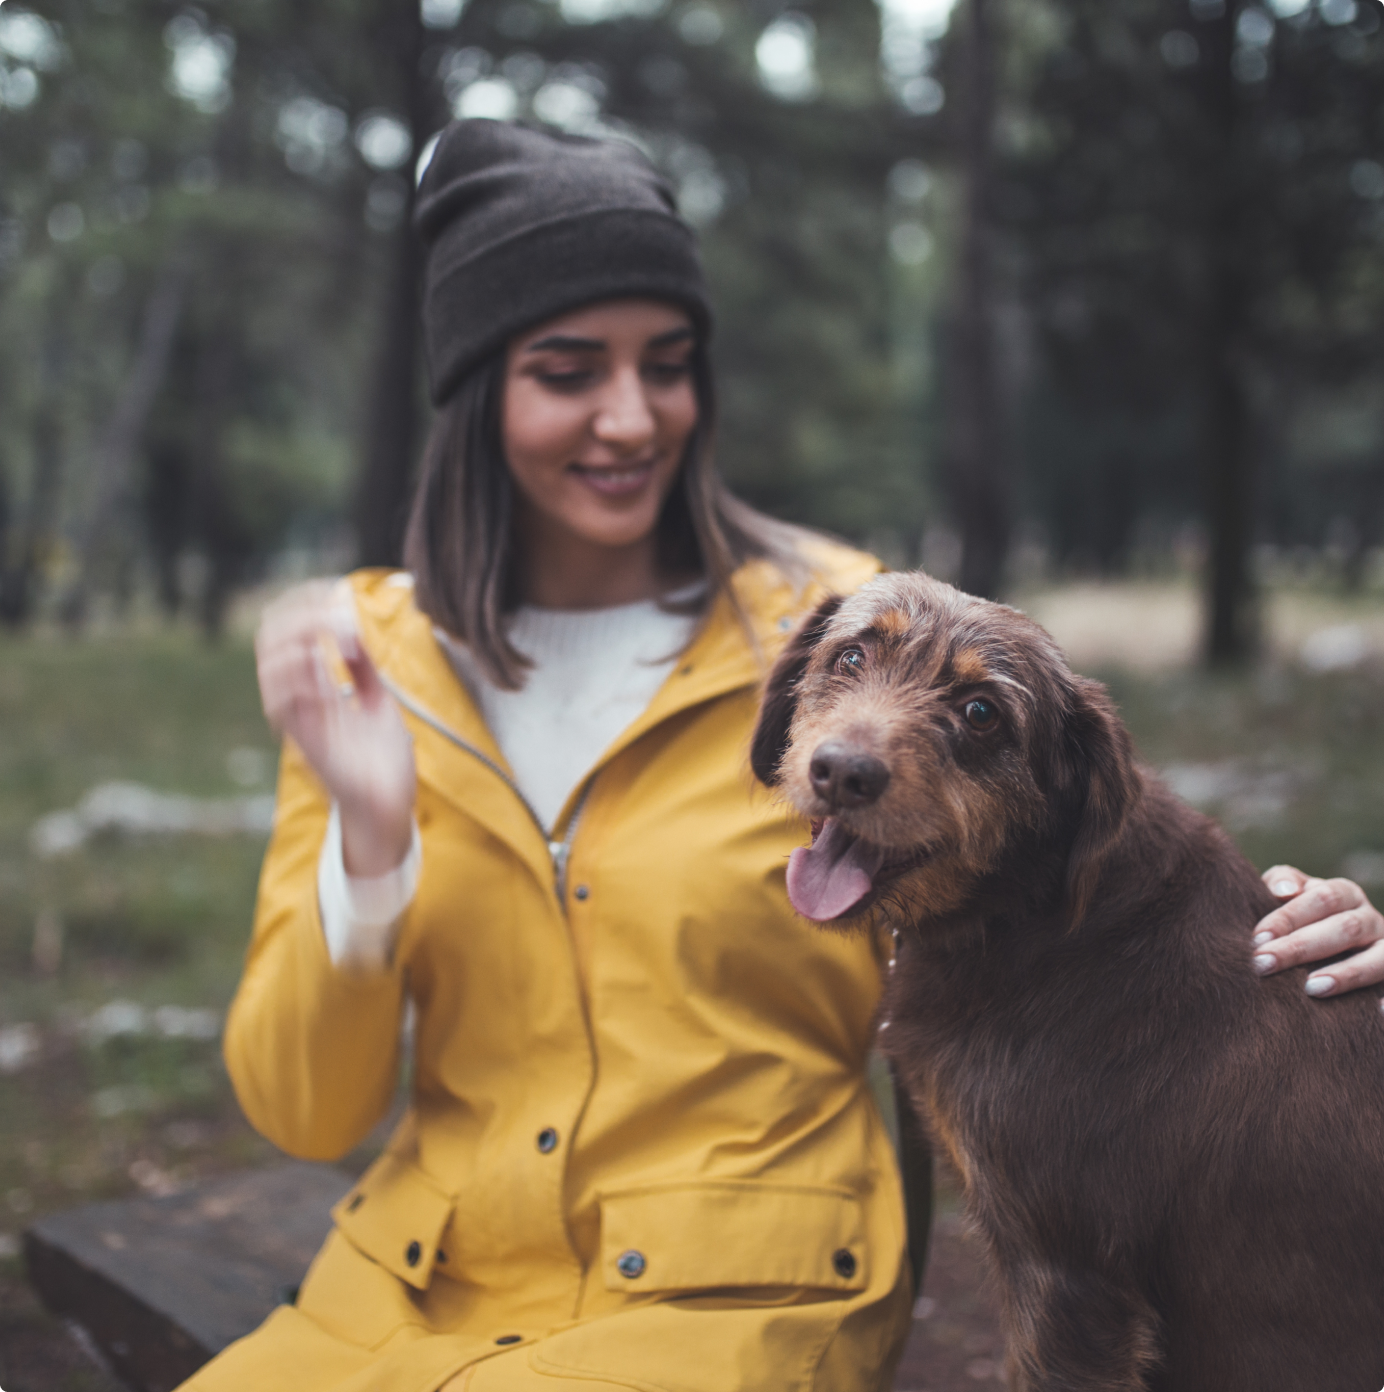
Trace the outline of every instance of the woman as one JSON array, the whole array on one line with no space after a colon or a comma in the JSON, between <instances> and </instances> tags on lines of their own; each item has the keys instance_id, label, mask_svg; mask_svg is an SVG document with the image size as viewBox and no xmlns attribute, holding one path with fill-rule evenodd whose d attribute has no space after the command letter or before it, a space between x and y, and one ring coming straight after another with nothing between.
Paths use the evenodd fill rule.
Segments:
<instances>
[{"instance_id":1,"label":"woman","mask_svg":"<svg viewBox=\"0 0 1384 1392\"><path fill-rule=\"evenodd\" d=\"M852 589L877 569L870 558L765 520L726 495L711 468L712 397L705 353L710 317L694 247L661 180L631 149L469 121L447 129L420 188L419 223L430 252L425 318L437 420L406 540L410 573L363 572L343 590L301 590L267 614L257 645L265 712L286 739L277 810L245 976L227 1024L227 1064L251 1122L290 1153L332 1159L358 1143L386 1112L396 1086L404 1000L417 1005L412 1105L384 1154L335 1210L336 1226L296 1300L196 1376L189 1387L404 1392L555 1388L572 1378L593 1389L874 1389L885 1381L909 1326L903 1213L892 1154L863 1077L882 962L877 943L820 933L788 910L782 866L805 830L748 783L744 759L764 662L823 588ZM1329 917L1305 946L1335 950ZM330 633L343 664L330 673L321 640ZM1304 949L1300 934L1271 949L1285 956Z\"/></svg>"}]
</instances>

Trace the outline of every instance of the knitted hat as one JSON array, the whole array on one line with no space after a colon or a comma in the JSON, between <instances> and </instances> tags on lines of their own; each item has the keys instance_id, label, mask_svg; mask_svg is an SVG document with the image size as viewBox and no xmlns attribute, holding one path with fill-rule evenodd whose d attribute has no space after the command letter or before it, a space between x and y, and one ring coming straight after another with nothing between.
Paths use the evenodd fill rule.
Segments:
<instances>
[{"instance_id":1,"label":"knitted hat","mask_svg":"<svg viewBox=\"0 0 1384 1392\"><path fill-rule=\"evenodd\" d=\"M523 329L580 306L613 297L638 296L672 301L687 310L701 334L710 332L711 312L692 230L678 216L672 191L650 163L629 143L553 134L489 119L467 119L446 126L419 186L414 222L427 252L423 317L433 403L440 406L472 367Z\"/></svg>"}]
</instances>

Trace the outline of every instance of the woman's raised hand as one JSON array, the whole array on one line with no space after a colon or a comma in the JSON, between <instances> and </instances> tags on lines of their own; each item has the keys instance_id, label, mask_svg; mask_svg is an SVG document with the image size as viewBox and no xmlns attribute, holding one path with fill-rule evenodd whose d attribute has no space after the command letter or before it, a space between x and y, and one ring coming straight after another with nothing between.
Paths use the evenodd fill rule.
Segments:
<instances>
[{"instance_id":1,"label":"woman's raised hand","mask_svg":"<svg viewBox=\"0 0 1384 1392\"><path fill-rule=\"evenodd\" d=\"M357 877L377 876L398 867L407 854L412 834L416 774L412 743L398 710L360 640L351 594L346 585L312 581L288 592L265 609L255 643L261 699L267 720L278 733L294 740L340 810L346 872ZM333 644L350 681L334 678L329 655Z\"/></svg>"},{"instance_id":2,"label":"woman's raised hand","mask_svg":"<svg viewBox=\"0 0 1384 1392\"><path fill-rule=\"evenodd\" d=\"M1257 924L1253 936L1255 969L1266 975L1291 966L1316 963L1345 952L1352 954L1311 974L1305 988L1314 996L1332 995L1384 982L1384 918L1357 884L1347 879L1315 879L1290 866L1275 866L1263 874L1270 891L1286 901Z\"/></svg>"}]
</instances>

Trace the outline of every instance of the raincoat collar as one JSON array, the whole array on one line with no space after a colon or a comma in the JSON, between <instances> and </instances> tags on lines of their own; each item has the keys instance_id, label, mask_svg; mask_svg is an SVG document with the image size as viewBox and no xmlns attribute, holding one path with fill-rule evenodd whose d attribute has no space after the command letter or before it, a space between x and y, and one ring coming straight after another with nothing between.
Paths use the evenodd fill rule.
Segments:
<instances>
[{"instance_id":1,"label":"raincoat collar","mask_svg":"<svg viewBox=\"0 0 1384 1392\"><path fill-rule=\"evenodd\" d=\"M474 699L456 673L433 632L431 621L413 605L411 579L402 572L363 571L352 578L365 646L405 708L411 711L419 779L511 846L545 883L553 883L557 842L569 828L585 788L610 761L664 721L701 704L759 684L804 611L830 589L852 590L880 568L874 559L833 544L812 567L817 578L805 587L793 585L766 561L749 561L731 579L733 594L719 593L689 646L643 713L606 749L580 788L573 790L555 828L543 829L528 807ZM458 758L482 770L481 777L457 777Z\"/></svg>"}]
</instances>

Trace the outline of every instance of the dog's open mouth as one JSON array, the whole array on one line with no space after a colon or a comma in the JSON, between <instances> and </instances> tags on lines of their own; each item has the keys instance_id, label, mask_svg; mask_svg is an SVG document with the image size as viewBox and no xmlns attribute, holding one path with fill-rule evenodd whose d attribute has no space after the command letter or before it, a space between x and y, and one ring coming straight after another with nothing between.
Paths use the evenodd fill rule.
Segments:
<instances>
[{"instance_id":1,"label":"dog's open mouth","mask_svg":"<svg viewBox=\"0 0 1384 1392\"><path fill-rule=\"evenodd\" d=\"M813 840L809 847L799 847L792 852L787 871L787 890L791 904L798 913L813 921L824 922L839 918L863 903L884 873L900 870L917 858L910 855L904 863L886 865L887 849L863 840L845 828L836 817L828 817L812 823Z\"/></svg>"}]
</instances>

